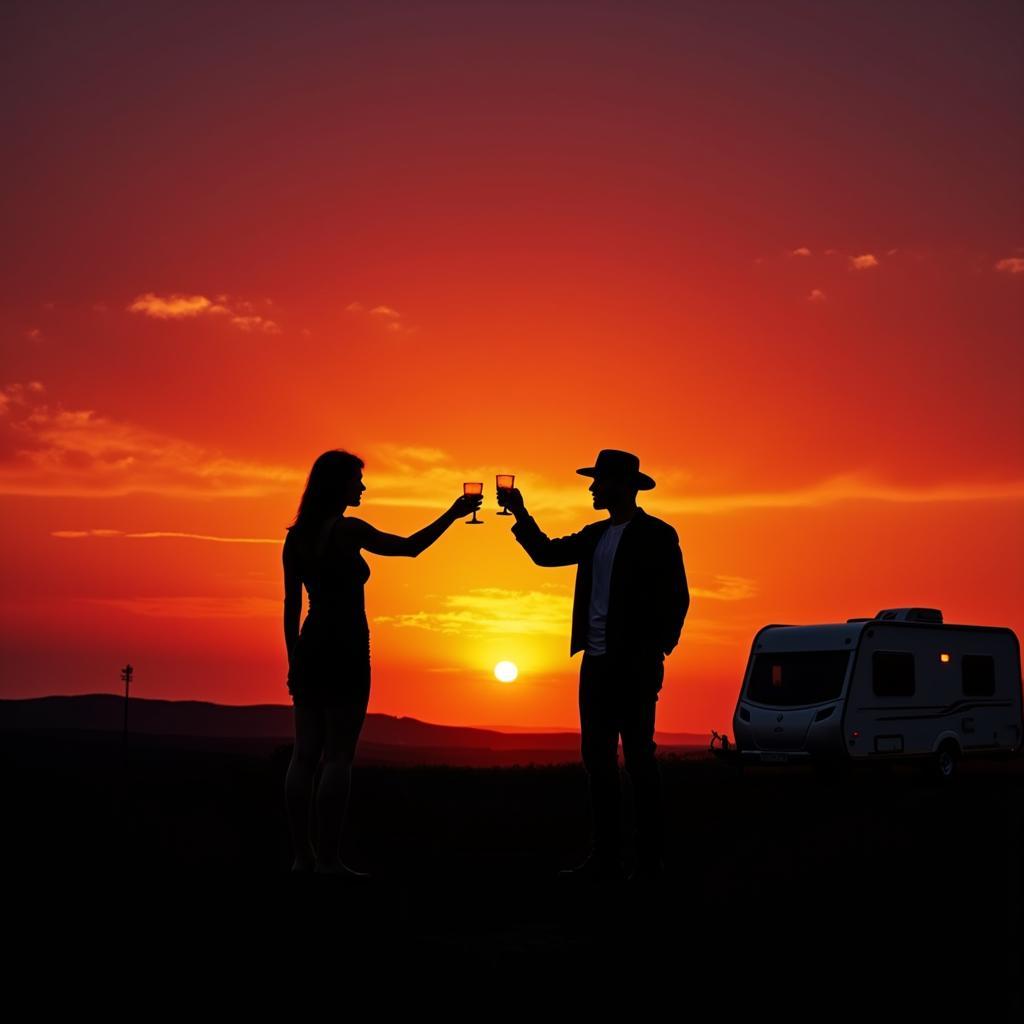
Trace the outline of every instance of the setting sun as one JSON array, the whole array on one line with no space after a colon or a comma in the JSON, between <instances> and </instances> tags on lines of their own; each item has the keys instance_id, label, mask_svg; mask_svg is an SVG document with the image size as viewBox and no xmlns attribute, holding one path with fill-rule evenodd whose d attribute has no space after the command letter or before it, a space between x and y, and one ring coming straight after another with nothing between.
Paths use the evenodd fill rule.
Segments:
<instances>
[{"instance_id":1,"label":"setting sun","mask_svg":"<svg viewBox=\"0 0 1024 1024\"><path fill-rule=\"evenodd\" d=\"M496 664L494 671L495 678L504 683L509 683L515 680L518 675L518 669L516 665L509 661L503 661Z\"/></svg>"}]
</instances>

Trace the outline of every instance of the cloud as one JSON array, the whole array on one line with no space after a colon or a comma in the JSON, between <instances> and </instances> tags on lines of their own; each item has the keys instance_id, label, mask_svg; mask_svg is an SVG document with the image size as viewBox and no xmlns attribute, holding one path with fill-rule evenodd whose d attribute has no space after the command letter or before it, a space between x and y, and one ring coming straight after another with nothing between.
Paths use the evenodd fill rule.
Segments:
<instances>
[{"instance_id":1,"label":"cloud","mask_svg":"<svg viewBox=\"0 0 1024 1024\"><path fill-rule=\"evenodd\" d=\"M426 446L386 442L376 442L365 447L355 447L354 452L366 460L364 475L368 490L363 503L368 507L377 506L437 509L449 505L462 491L462 482L468 480L493 480L493 467L460 465L454 462L450 454L440 449Z\"/></svg>"},{"instance_id":2,"label":"cloud","mask_svg":"<svg viewBox=\"0 0 1024 1024\"><path fill-rule=\"evenodd\" d=\"M422 446L399 445L387 443L379 443L371 446L369 453L379 461L395 469L406 470L418 469L423 464L435 464L449 461L450 455L440 449Z\"/></svg>"},{"instance_id":3,"label":"cloud","mask_svg":"<svg viewBox=\"0 0 1024 1024\"><path fill-rule=\"evenodd\" d=\"M64 539L77 539L89 537L115 537L129 539L149 539L172 538L191 539L211 542L257 544L281 546L282 538L232 537L171 531L154 531L130 533L114 529L89 529L87 530L65 530L51 531L51 536Z\"/></svg>"},{"instance_id":4,"label":"cloud","mask_svg":"<svg viewBox=\"0 0 1024 1024\"><path fill-rule=\"evenodd\" d=\"M995 265L996 270L1002 272L1012 274L1024 273L1024 258L1020 257L1010 257L998 261Z\"/></svg>"},{"instance_id":5,"label":"cloud","mask_svg":"<svg viewBox=\"0 0 1024 1024\"><path fill-rule=\"evenodd\" d=\"M997 481L989 484L945 482L928 485L904 486L877 481L855 472L839 474L810 486L785 490L681 497L667 496L658 506L668 514L716 514L768 508L814 508L845 501L868 501L915 504L925 503L1018 500L1024 499L1024 480Z\"/></svg>"},{"instance_id":6,"label":"cloud","mask_svg":"<svg viewBox=\"0 0 1024 1024\"><path fill-rule=\"evenodd\" d=\"M62 538L79 538L91 536L99 536L103 537L118 536L126 536L122 531L114 529L103 529L98 528L86 530L73 530L51 531L51 536Z\"/></svg>"},{"instance_id":7,"label":"cloud","mask_svg":"<svg viewBox=\"0 0 1024 1024\"><path fill-rule=\"evenodd\" d=\"M811 302L824 302L826 299L826 294L820 289L816 288L811 290L806 299Z\"/></svg>"},{"instance_id":8,"label":"cloud","mask_svg":"<svg viewBox=\"0 0 1024 1024\"><path fill-rule=\"evenodd\" d=\"M0 416L4 416L10 413L15 414L16 410L34 401L34 396L42 393L45 389L41 381L31 381L26 384L14 383L0 389Z\"/></svg>"},{"instance_id":9,"label":"cloud","mask_svg":"<svg viewBox=\"0 0 1024 1024\"><path fill-rule=\"evenodd\" d=\"M806 247L800 247L792 250L792 255L802 257L808 257L812 255L811 250Z\"/></svg>"},{"instance_id":10,"label":"cloud","mask_svg":"<svg viewBox=\"0 0 1024 1024\"><path fill-rule=\"evenodd\" d=\"M401 313L392 307L383 304L379 304L369 308L358 301L354 301L345 306L345 311L351 313L365 316L368 320L372 320L389 332L394 333L414 333L419 329L414 326L409 325Z\"/></svg>"},{"instance_id":11,"label":"cloud","mask_svg":"<svg viewBox=\"0 0 1024 1024\"><path fill-rule=\"evenodd\" d=\"M908 487L875 481L855 473L846 473L803 487L786 490L683 495L660 486L655 499L650 502L652 513L661 516L720 515L765 509L818 508L850 500L901 504L1024 501L1024 480L997 481L985 484L948 482ZM377 473L371 466L367 473L368 490L365 502L367 508L400 507L435 510L448 504L458 495L452 493L452 479L487 479L481 471L455 472L449 467L421 468L415 473ZM300 489L305 475L295 471L253 467L251 480L221 481L222 490L202 489L202 484L153 484L146 489L154 492L186 497L293 492ZM535 480L526 494L529 509L559 523L593 511L583 508L583 495L577 487L556 488ZM180 538L220 543L281 544L281 538L236 537L167 531L137 532L70 530L54 531L53 536L68 538L103 536L143 539ZM99 485L91 489L66 481L47 490L42 483L12 491L0 470L0 493L94 495L132 493L122 484L103 491ZM576 525L566 530L548 529L549 536L556 537L580 528ZM243 478L247 464L238 463L237 474ZM289 480L274 474L291 472Z\"/></svg>"},{"instance_id":12,"label":"cloud","mask_svg":"<svg viewBox=\"0 0 1024 1024\"><path fill-rule=\"evenodd\" d=\"M899 503L921 503L1024 500L1024 480L1006 480L983 483L949 481L907 486L880 481L858 471L840 473L805 486L781 490L744 491L703 494L692 494L693 480L688 473L655 465L647 468L659 483L649 502L658 514L719 514L769 508L815 508L846 501L869 501ZM451 501L453 481L491 479L490 468L457 466L438 458L428 465L392 465L398 472L378 472L368 460L366 504L432 508ZM558 487L534 476L523 491L529 510L554 515L558 521L577 516L587 497L576 483Z\"/></svg>"},{"instance_id":13,"label":"cloud","mask_svg":"<svg viewBox=\"0 0 1024 1024\"><path fill-rule=\"evenodd\" d=\"M703 588L691 585L688 590L692 596L715 600L730 601L743 600L753 597L756 593L756 581L742 576L716 575L717 586L713 589Z\"/></svg>"},{"instance_id":14,"label":"cloud","mask_svg":"<svg viewBox=\"0 0 1024 1024\"><path fill-rule=\"evenodd\" d=\"M179 497L299 495L308 469L241 459L89 410L69 410L45 401L43 382L0 386L0 493L63 496L113 496L144 492ZM1024 500L1024 479L977 482L941 481L930 484L902 485L885 482L855 470L837 474L804 486L773 490L696 493L692 474L673 467L654 465L647 468L659 483L649 502L658 515L724 514L774 508L815 508L846 501L923 503ZM355 452L367 459L365 508L399 507L436 510L447 506L459 495L463 480L493 480L494 466L457 464L444 449L381 441ZM554 484L534 474L525 480L524 494L529 509L562 524L589 510L583 481L573 478L569 467L564 484ZM194 539L234 543L279 543L279 538L227 538L201 534L181 534ZM178 536L160 532L140 536Z\"/></svg>"},{"instance_id":15,"label":"cloud","mask_svg":"<svg viewBox=\"0 0 1024 1024\"><path fill-rule=\"evenodd\" d=\"M280 333L280 328L274 321L255 315L246 315L244 316L233 316L230 322L235 326L246 331L252 331L256 330L271 333Z\"/></svg>"},{"instance_id":16,"label":"cloud","mask_svg":"<svg viewBox=\"0 0 1024 1024\"><path fill-rule=\"evenodd\" d=\"M216 302L203 295L188 295L172 294L164 297L151 292L139 296L127 307L127 311L162 320L194 318L209 315L226 315L231 325L246 332L259 331L270 333L280 333L280 328L276 322L256 314L252 302L237 300L228 305L229 296L223 294L216 297ZM271 300L265 299L265 304L272 305Z\"/></svg>"},{"instance_id":17,"label":"cloud","mask_svg":"<svg viewBox=\"0 0 1024 1024\"><path fill-rule=\"evenodd\" d=\"M986 484L951 482L940 482L930 485L902 486L879 481L856 471L837 474L807 486L783 490L726 492L711 494L693 493L694 481L690 472L655 464L646 468L659 483L649 502L658 514L723 514L765 508L813 508L839 502L861 500L900 503L919 503L1016 500L1024 498L1024 480L994 481ZM493 480L493 466L456 465L444 451L392 444L378 444L365 452L367 467L364 474L368 489L363 501L366 507L402 507L434 509L450 504L459 493L462 480ZM527 479L523 491L529 510L553 517L556 523L577 518L589 502L579 479L559 486L535 475ZM562 535L551 530L550 536Z\"/></svg>"},{"instance_id":18,"label":"cloud","mask_svg":"<svg viewBox=\"0 0 1024 1024\"><path fill-rule=\"evenodd\" d=\"M300 490L306 474L295 468L232 458L223 453L86 409L71 410L43 401L43 384L35 380L26 385L16 383L0 388L0 494L91 497L151 493L174 497L257 496Z\"/></svg>"},{"instance_id":19,"label":"cloud","mask_svg":"<svg viewBox=\"0 0 1024 1024\"><path fill-rule=\"evenodd\" d=\"M229 313L226 307L215 303L205 296L173 294L163 297L150 292L139 296L127 308L128 312L139 313L155 319L175 319L195 317L204 313Z\"/></svg>"},{"instance_id":20,"label":"cloud","mask_svg":"<svg viewBox=\"0 0 1024 1024\"><path fill-rule=\"evenodd\" d=\"M681 646L701 646L728 647L736 651L745 651L749 649L752 634L760 623L754 624L745 621L732 623L723 621L706 616L695 615L692 610L687 614L680 641Z\"/></svg>"},{"instance_id":21,"label":"cloud","mask_svg":"<svg viewBox=\"0 0 1024 1024\"><path fill-rule=\"evenodd\" d=\"M276 618L281 615L281 604L279 599L243 595L226 597L214 596L183 596L175 595L119 598L75 597L76 601L91 605L115 609L150 618L167 619L181 618L190 619L227 618L233 619Z\"/></svg>"},{"instance_id":22,"label":"cloud","mask_svg":"<svg viewBox=\"0 0 1024 1024\"><path fill-rule=\"evenodd\" d=\"M471 590L467 593L446 596L441 610L436 612L419 612L397 615L374 617L375 622L389 624L397 628L411 628L467 637L486 637L498 635L567 635L571 621L572 598L566 593L555 593L543 590L519 591L491 587Z\"/></svg>"},{"instance_id":23,"label":"cloud","mask_svg":"<svg viewBox=\"0 0 1024 1024\"><path fill-rule=\"evenodd\" d=\"M849 257L850 269L860 270L872 268L878 266L878 259L872 254L868 253L862 255Z\"/></svg>"}]
</instances>

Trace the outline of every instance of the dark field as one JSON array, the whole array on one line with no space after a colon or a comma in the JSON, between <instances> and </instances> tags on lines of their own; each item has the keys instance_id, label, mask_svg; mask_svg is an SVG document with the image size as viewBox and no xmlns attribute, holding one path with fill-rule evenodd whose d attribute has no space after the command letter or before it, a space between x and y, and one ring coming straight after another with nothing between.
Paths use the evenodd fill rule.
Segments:
<instances>
[{"instance_id":1,"label":"dark field","mask_svg":"<svg viewBox=\"0 0 1024 1024\"><path fill-rule=\"evenodd\" d=\"M586 854L589 820L583 766L461 768L357 763L343 849L346 862L375 876L357 886L328 877L291 876L282 786L291 746L271 741L134 740L123 757L119 736L6 732L0 737L7 837L3 857L21 949L66 949L77 960L112 957L157 976L167 956L190 957L196 970L230 953L268 958L275 968L440 979L455 986L471 978L516 987L542 982L621 995L635 986L670 992L679 1009L807 1011L812 993L820 1011L913 1012L923 1009L1020 1013L1024 760L966 763L961 777L945 790L906 766L828 782L804 768L762 766L741 772L705 753L662 757L670 876L652 892L577 890L551 877ZM631 816L629 783L624 784L624 816Z\"/></svg>"}]
</instances>

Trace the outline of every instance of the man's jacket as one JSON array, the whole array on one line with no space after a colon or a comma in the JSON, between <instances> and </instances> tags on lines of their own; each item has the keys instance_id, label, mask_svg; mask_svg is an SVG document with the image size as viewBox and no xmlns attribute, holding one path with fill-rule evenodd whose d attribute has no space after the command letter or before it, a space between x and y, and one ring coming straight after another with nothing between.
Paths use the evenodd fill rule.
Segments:
<instances>
[{"instance_id":1,"label":"man's jacket","mask_svg":"<svg viewBox=\"0 0 1024 1024\"><path fill-rule=\"evenodd\" d=\"M605 641L607 654L631 659L662 658L676 647L689 605L689 593L677 531L669 524L638 509L623 531L614 558L610 582ZM611 519L589 524L578 532L555 540L545 536L531 516L512 526L512 533L538 566L578 565L575 587L570 656L585 648L587 644L594 550Z\"/></svg>"}]
</instances>

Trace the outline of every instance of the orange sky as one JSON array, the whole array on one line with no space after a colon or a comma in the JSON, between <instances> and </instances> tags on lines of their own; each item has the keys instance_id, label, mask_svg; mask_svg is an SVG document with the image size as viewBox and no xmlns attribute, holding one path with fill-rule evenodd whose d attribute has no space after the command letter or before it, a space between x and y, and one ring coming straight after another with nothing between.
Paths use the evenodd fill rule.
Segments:
<instances>
[{"instance_id":1,"label":"orange sky","mask_svg":"<svg viewBox=\"0 0 1024 1024\"><path fill-rule=\"evenodd\" d=\"M363 518L388 531L412 533L447 507L467 480L485 480L484 530L456 525L418 560L366 557L374 672L370 710L456 724L575 725L578 660L567 657L573 570L536 568L494 514L494 473L514 471L529 508L552 537L599 518L576 471L606 446L634 450L659 485L640 504L678 528L693 599L679 647L668 660L657 725L668 730L727 730L752 635L765 622L835 621L905 604L940 607L950 621L1024 627L1024 421L1020 401L1024 315L1024 213L1021 196L1024 12L1016 5L916 5L843 11L826 4L477 4L253 5L243 23L233 5L32 5L5 12L6 136L0 399L0 515L5 535L2 697L119 690L119 666L132 661L138 696L286 704L280 549L312 460L325 448L346 447L366 459ZM500 685L491 670L503 658L520 665L519 681Z\"/></svg>"}]
</instances>

